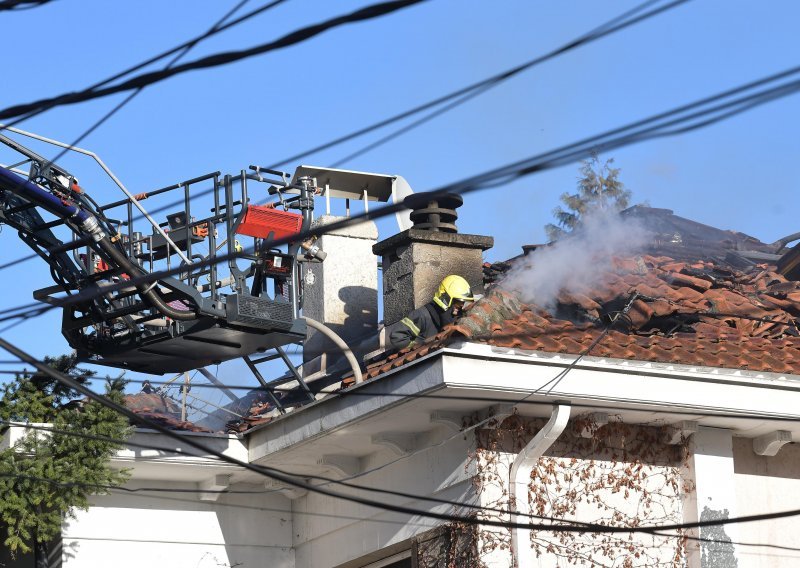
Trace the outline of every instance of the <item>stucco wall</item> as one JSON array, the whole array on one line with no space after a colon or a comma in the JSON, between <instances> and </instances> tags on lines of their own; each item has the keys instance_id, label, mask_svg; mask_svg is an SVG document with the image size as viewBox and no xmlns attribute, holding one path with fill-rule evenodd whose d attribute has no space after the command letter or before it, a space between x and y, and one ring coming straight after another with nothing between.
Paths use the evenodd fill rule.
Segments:
<instances>
[{"instance_id":1,"label":"stucco wall","mask_svg":"<svg viewBox=\"0 0 800 568\"><path fill-rule=\"evenodd\" d=\"M790 444L783 447L775 457L759 456L753 452L752 440L744 438L734 438L734 465L738 515L747 515L795 509L800 509L800 445ZM800 523L796 516L780 519L738 525L739 539L743 542L773 544L788 547L800 547ZM793 568L800 565L800 552L769 548L740 546L738 551L742 566L757 568Z\"/></svg>"},{"instance_id":2,"label":"stucco wall","mask_svg":"<svg viewBox=\"0 0 800 568\"><path fill-rule=\"evenodd\" d=\"M384 511L313 493L294 501L294 526L297 568L323 568L337 566L349 561L364 559L370 554L403 542L444 523L434 519ZM356 484L369 487L383 488L423 496L430 496L462 502L476 502L472 484L473 469L469 467L468 455L474 448L474 437L466 436L450 442L444 446L431 449L401 460L379 471L351 480ZM453 511L451 506L432 503L423 500L392 496L330 485L331 489L392 504L447 513ZM400 457L386 449L363 459L363 469L367 470ZM341 474L329 471L326 475L341 478Z\"/></svg>"},{"instance_id":3,"label":"stucco wall","mask_svg":"<svg viewBox=\"0 0 800 568\"><path fill-rule=\"evenodd\" d=\"M70 568L219 568L223 567L254 568L294 568L294 553L291 547L291 503L279 494L222 495L217 502L200 501L196 493L146 493L142 492L95 497L90 511L78 513L76 519L68 522L63 531L64 566ZM129 483L131 489L139 486L196 489L196 484L143 482ZM234 485L231 490L264 491L263 485Z\"/></svg>"}]
</instances>

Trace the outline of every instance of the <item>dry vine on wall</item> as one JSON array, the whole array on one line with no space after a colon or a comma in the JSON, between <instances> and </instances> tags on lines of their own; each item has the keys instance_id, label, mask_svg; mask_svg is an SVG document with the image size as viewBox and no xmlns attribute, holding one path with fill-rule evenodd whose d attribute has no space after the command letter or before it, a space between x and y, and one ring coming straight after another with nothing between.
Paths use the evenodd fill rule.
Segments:
<instances>
[{"instance_id":1,"label":"dry vine on wall","mask_svg":"<svg viewBox=\"0 0 800 568\"><path fill-rule=\"evenodd\" d=\"M644 525L680 523L682 519L682 500L692 489L681 474L689 457L685 444L671 445L664 443L662 428L631 426L615 420L599 428L579 418L574 421L542 458L532 473L529 494L531 513L543 517L595 523L606 526L633 527ZM686 565L686 537L681 533L665 536L626 533L531 531L531 553L536 555L541 567L585 566L634 568L639 567L678 568ZM484 430L479 433L478 449L474 456L478 472L475 483L484 506L508 510L509 504L509 470L515 456L542 426L543 422L513 416L496 429ZM510 566L511 530L484 528L476 533L476 553L482 566L491 567ZM484 517L506 521L509 517L500 513L483 513Z\"/></svg>"}]
</instances>

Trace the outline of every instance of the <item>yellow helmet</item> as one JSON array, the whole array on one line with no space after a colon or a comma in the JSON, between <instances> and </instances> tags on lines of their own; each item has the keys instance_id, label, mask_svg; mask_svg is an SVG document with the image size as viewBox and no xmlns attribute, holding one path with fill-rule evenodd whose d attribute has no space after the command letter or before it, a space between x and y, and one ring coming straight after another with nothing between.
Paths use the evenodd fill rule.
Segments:
<instances>
[{"instance_id":1,"label":"yellow helmet","mask_svg":"<svg viewBox=\"0 0 800 568\"><path fill-rule=\"evenodd\" d=\"M463 277L456 275L448 275L441 282L433 298L434 303L443 309L448 310L452 305L452 300L473 301L474 299L469 284Z\"/></svg>"}]
</instances>

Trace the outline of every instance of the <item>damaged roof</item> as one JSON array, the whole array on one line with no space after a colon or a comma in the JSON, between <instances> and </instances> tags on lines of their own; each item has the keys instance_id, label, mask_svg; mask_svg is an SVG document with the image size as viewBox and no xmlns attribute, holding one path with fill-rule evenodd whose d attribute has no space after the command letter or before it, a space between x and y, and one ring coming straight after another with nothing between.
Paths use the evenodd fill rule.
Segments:
<instances>
[{"instance_id":1,"label":"damaged roof","mask_svg":"<svg viewBox=\"0 0 800 568\"><path fill-rule=\"evenodd\" d=\"M520 294L505 284L504 280L518 265L536 263L536 256L527 256L546 245L523 245L524 254L507 261L483 265L487 293L470 307L463 317L426 342L390 355L367 366L364 379L375 378L455 342L464 340L512 349L717 368L800 375L800 246L787 250L788 238L769 245L743 233L718 229L674 215L670 210L636 206L622 213L623 218L634 219L648 227L649 239L634 253L609 257L594 271L590 282L561 291L547 307L522 301ZM227 425L228 432L242 432L273 419L277 412L264 397L253 396L240 409L244 417ZM158 411L176 423L174 408ZM142 412L152 412L149 398L140 402ZM342 381L342 389L355 383L351 375Z\"/></svg>"},{"instance_id":2,"label":"damaged roof","mask_svg":"<svg viewBox=\"0 0 800 568\"><path fill-rule=\"evenodd\" d=\"M794 264L785 260L798 254L794 249L783 255L785 243L768 244L739 232L721 230L676 216L671 210L636 206L622 213L645 223L651 237L640 253L611 258L590 284L559 293L554 304L546 308L522 302L515 291L504 289L503 278L523 256L504 262L484 265L488 292L460 320L423 345L393 355L368 367L366 375L370 379L421 357L458 339L516 349L698 366L800 375L800 282L791 279ZM524 246L527 255L538 247Z\"/></svg>"},{"instance_id":3,"label":"damaged roof","mask_svg":"<svg viewBox=\"0 0 800 568\"><path fill-rule=\"evenodd\" d=\"M163 395L156 392L141 392L139 393L126 395L124 400L125 406L142 418L155 422L169 429L196 432L212 432L207 429L199 426L189 421L181 420L181 409L175 402Z\"/></svg>"}]
</instances>

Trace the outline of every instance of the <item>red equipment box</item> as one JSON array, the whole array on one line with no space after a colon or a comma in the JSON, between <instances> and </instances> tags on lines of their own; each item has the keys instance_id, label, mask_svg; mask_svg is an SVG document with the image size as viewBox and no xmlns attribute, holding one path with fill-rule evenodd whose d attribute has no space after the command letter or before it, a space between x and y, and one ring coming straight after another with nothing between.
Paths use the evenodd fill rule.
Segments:
<instances>
[{"instance_id":1,"label":"red equipment box","mask_svg":"<svg viewBox=\"0 0 800 568\"><path fill-rule=\"evenodd\" d=\"M235 233L260 238L267 238L272 232L274 240L290 237L299 233L302 226L302 214L278 210L270 207L254 205L249 205L245 211L241 222Z\"/></svg>"}]
</instances>

